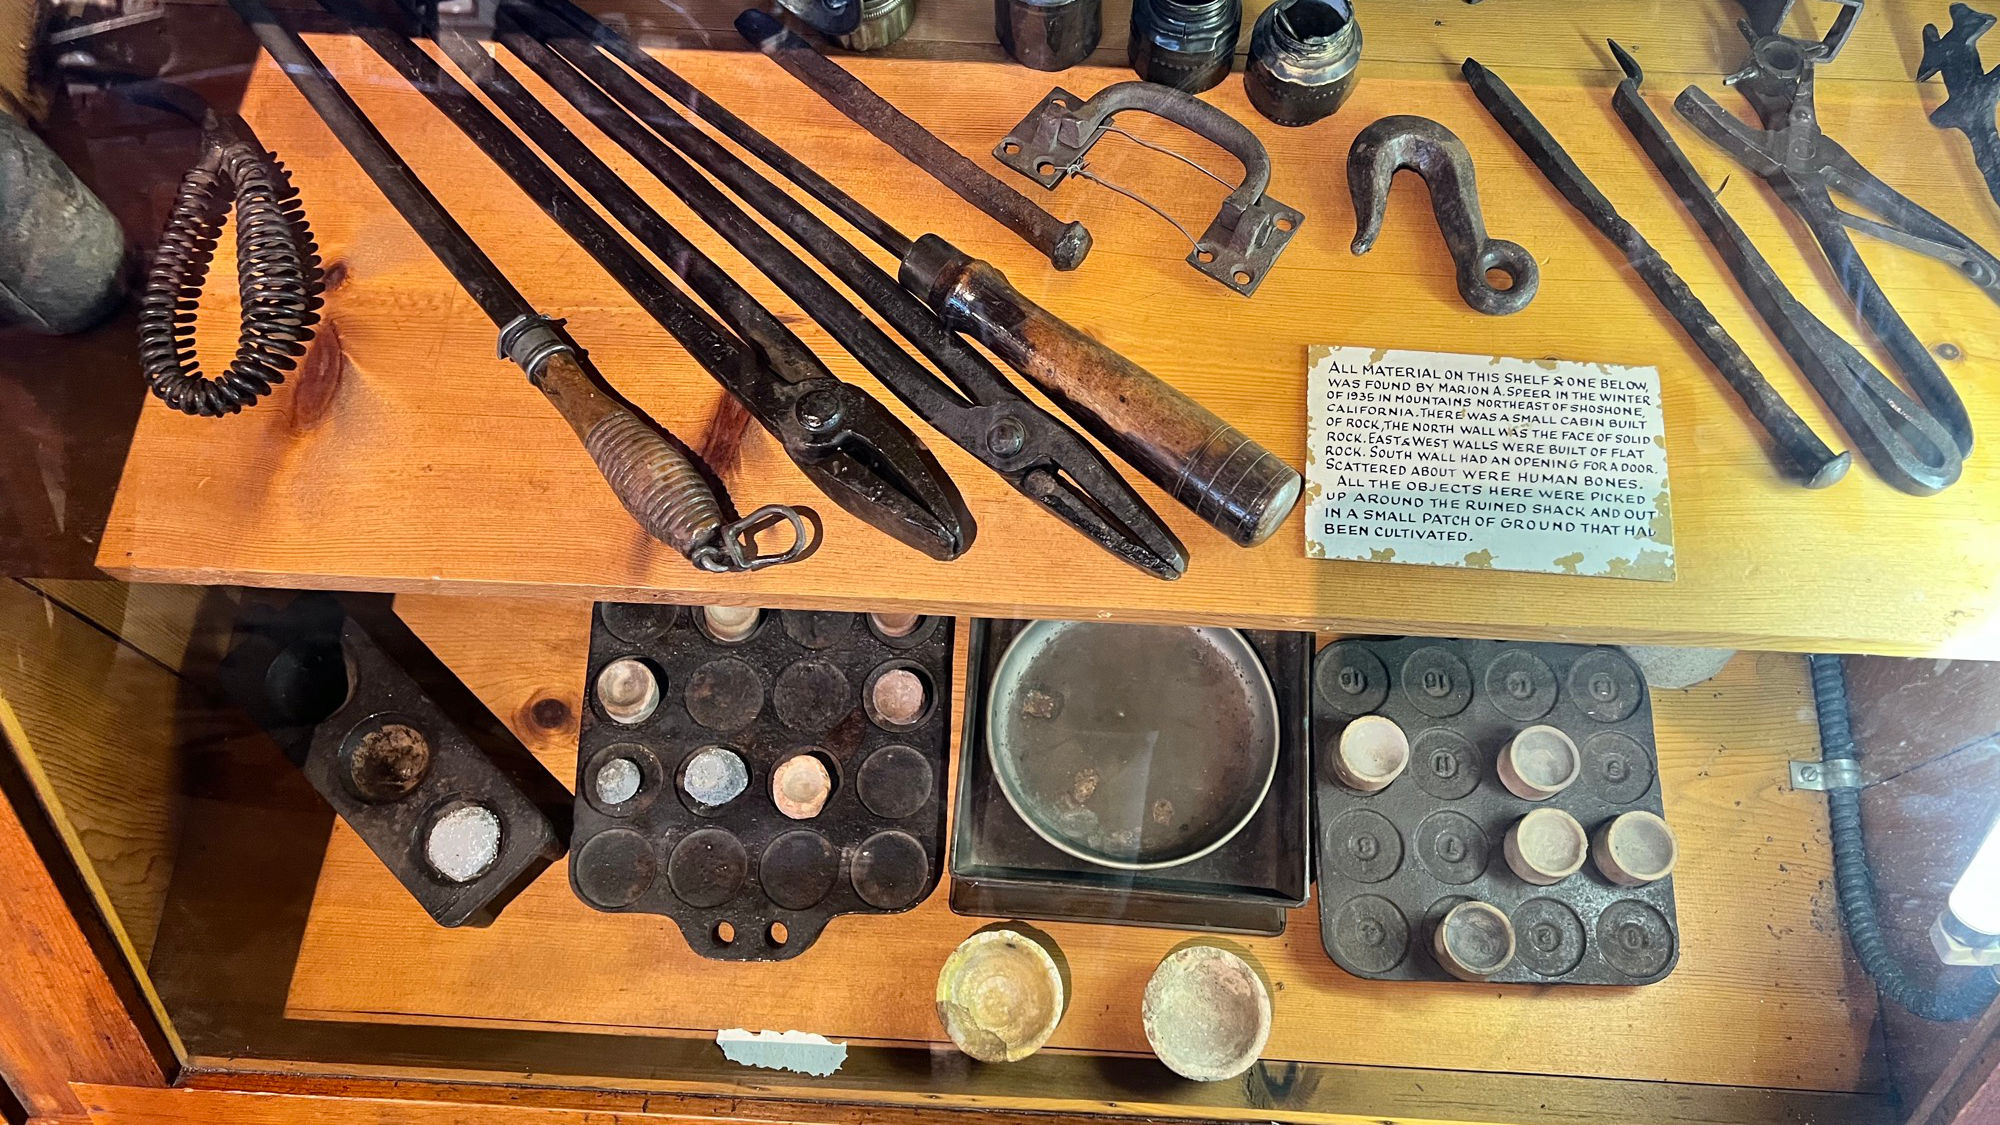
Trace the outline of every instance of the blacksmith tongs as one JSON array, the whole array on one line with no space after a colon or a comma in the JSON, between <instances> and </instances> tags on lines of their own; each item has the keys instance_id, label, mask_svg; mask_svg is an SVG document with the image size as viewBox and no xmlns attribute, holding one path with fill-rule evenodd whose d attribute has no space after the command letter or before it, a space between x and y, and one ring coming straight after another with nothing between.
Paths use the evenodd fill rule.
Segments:
<instances>
[{"instance_id":1,"label":"blacksmith tongs","mask_svg":"<svg viewBox=\"0 0 2000 1125\"><path fill-rule=\"evenodd\" d=\"M1751 45L1752 60L1725 81L1744 95L1765 125L1754 129L1727 112L1701 90L1690 85L1675 101L1676 110L1702 133L1764 179L1811 230L1859 317L1881 342L1920 400L1947 430L1963 456L1972 450L1971 426L1962 401L1921 341L1895 311L1848 236L1848 226L1948 263L2000 303L2000 261L1955 228L1883 182L1820 130L1813 101L1815 63L1838 51L1839 42L1795 39L1745 20L1738 26ZM1881 216L1880 221L1840 210L1832 200L1835 190ZM1835 31L1840 36L1853 21L1844 19Z\"/></svg>"}]
</instances>

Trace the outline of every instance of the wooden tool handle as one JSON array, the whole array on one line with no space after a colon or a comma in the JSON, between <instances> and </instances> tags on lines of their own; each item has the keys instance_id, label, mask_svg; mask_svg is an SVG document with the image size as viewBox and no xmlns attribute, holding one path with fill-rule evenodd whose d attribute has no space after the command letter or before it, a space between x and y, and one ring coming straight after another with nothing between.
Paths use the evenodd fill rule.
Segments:
<instances>
[{"instance_id":1,"label":"wooden tool handle","mask_svg":"<svg viewBox=\"0 0 2000 1125\"><path fill-rule=\"evenodd\" d=\"M900 269L903 284L921 296L950 328L977 339L1048 394L1116 453L1239 545L1252 546L1269 537L1294 506L1303 483L1297 471L1174 387L1025 298L995 268L960 251L933 234L920 237Z\"/></svg>"},{"instance_id":2,"label":"wooden tool handle","mask_svg":"<svg viewBox=\"0 0 2000 1125\"><path fill-rule=\"evenodd\" d=\"M718 501L705 479L687 457L624 406L597 388L571 352L559 352L544 361L534 376L535 383L575 431L620 502L648 534L693 560L701 548L709 546L723 522Z\"/></svg>"}]
</instances>

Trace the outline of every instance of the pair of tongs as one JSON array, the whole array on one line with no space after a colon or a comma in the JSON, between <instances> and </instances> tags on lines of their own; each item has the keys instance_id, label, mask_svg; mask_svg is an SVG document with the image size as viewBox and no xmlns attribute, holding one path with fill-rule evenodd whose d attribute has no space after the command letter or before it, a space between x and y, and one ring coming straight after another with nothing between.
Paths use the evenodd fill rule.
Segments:
<instances>
[{"instance_id":1,"label":"pair of tongs","mask_svg":"<svg viewBox=\"0 0 2000 1125\"><path fill-rule=\"evenodd\" d=\"M1930 413L1882 374L1860 352L1797 301L1698 173L1640 93L1644 73L1635 58L1614 40L1608 45L1626 77L1613 95L1613 107L1732 271L1755 309L1849 435L1862 456L1892 486L1917 495L1933 494L1958 480L1963 459L1951 436Z\"/></svg>"},{"instance_id":2,"label":"pair of tongs","mask_svg":"<svg viewBox=\"0 0 2000 1125\"><path fill-rule=\"evenodd\" d=\"M1739 24L1753 51L1749 64L1725 81L1740 91L1762 120L1763 128L1754 128L1728 113L1700 89L1690 86L1675 100L1676 110L1703 134L1765 180L1812 232L1857 314L1882 343L1928 413L1946 431L1960 459L1971 451L1972 434L1965 406L1928 351L1890 303L1847 234L1850 227L1948 263L2000 303L2000 261L1955 228L1877 178L1820 129L1813 100L1815 64L1836 54L1859 4L1851 4L1825 41L1800 40L1778 33L1773 25ZM1878 387L1868 392L1879 408L1916 424L1921 421L1916 404L1885 397ZM1835 190L1881 216L1874 219L1844 211L1832 201ZM1934 475L1946 470L1940 450L1925 456Z\"/></svg>"}]
</instances>

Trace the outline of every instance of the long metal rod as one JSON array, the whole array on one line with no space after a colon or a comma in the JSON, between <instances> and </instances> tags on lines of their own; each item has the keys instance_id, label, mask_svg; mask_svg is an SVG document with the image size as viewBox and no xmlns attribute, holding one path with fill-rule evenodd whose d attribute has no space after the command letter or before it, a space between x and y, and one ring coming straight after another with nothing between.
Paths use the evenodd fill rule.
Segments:
<instances>
[{"instance_id":1,"label":"long metal rod","mask_svg":"<svg viewBox=\"0 0 2000 1125\"><path fill-rule=\"evenodd\" d=\"M1640 94L1644 74L1637 60L1614 40L1608 45L1626 76L1613 93L1613 108L1735 276L1747 298L1839 421L1865 460L1892 486L1920 496L1934 493L1958 480L1963 462L1950 433L1929 412L1894 385L1856 349L1797 300L1699 174L1663 122Z\"/></svg>"},{"instance_id":2,"label":"long metal rod","mask_svg":"<svg viewBox=\"0 0 2000 1125\"><path fill-rule=\"evenodd\" d=\"M385 26L352 0L321 0L491 158L532 200L603 267L782 443L788 455L830 498L871 525L936 558L955 558L969 544L959 496L920 456L921 444L858 389L836 380L801 341L730 278L656 215L655 233L672 238L658 249L715 308L727 310L756 341L747 346L672 284L497 117L410 39ZM844 395L849 405L814 426L807 397ZM890 461L898 471L888 474L853 470L865 462ZM863 410L872 405L870 423L863 434Z\"/></svg>"},{"instance_id":3,"label":"long metal rod","mask_svg":"<svg viewBox=\"0 0 2000 1125\"><path fill-rule=\"evenodd\" d=\"M718 497L685 455L622 403L600 389L582 365L573 345L556 330L555 322L536 311L432 195L295 32L284 26L261 0L230 0L234 9L346 149L406 221L500 329L500 352L516 363L571 427L623 506L649 535L674 548L700 568L716 571L752 570L801 558L816 542L803 518L789 507L769 506L725 526ZM758 555L751 536L775 519L790 522L796 540L780 555Z\"/></svg>"},{"instance_id":4,"label":"long metal rod","mask_svg":"<svg viewBox=\"0 0 2000 1125\"><path fill-rule=\"evenodd\" d=\"M928 233L915 242L640 48L566 0L539 0L538 8L562 17L584 38L666 93L870 237L899 259L901 287L927 305L959 349L953 333L971 335L1048 394L1117 454L1238 544L1253 545L1269 537L1294 505L1302 483L1298 473L1192 399L1021 295L997 270ZM834 257L846 243L836 235L825 243L810 228L825 225L649 94L626 101L627 107L692 157L838 271ZM892 314L889 294L878 298L845 273L841 276L963 386L963 378ZM783 216L788 209L804 213L811 221L794 229ZM624 100L634 83L612 79L613 94ZM579 57L588 46L557 41L567 51Z\"/></svg>"},{"instance_id":5,"label":"long metal rod","mask_svg":"<svg viewBox=\"0 0 2000 1125\"><path fill-rule=\"evenodd\" d=\"M1480 102L1573 208L1622 251L1633 270L1739 396L1771 438L1789 473L1807 487L1826 487L1841 478L1852 462L1849 453L1833 453L1769 383L1679 275L1597 188L1507 85L1475 60L1467 58L1461 70Z\"/></svg>"},{"instance_id":6,"label":"long metal rod","mask_svg":"<svg viewBox=\"0 0 2000 1125\"><path fill-rule=\"evenodd\" d=\"M951 380L965 398L895 349L903 361L877 369L878 377L934 426L1009 482L1117 556L1161 577L1176 577L1185 566L1185 553L1171 533L1089 445L1055 417L1027 402L989 361L940 322L934 313L830 226L658 98L589 42L537 11L511 5L504 8L501 42L640 162L661 176L692 177L705 190L706 181L665 145L669 142L813 255ZM828 321L828 328L864 346L880 332L856 311L857 326ZM786 252L752 260L783 285L797 261ZM800 262L796 270L823 286ZM709 188L687 201L707 201ZM1067 475L1068 481L1052 480L1052 471Z\"/></svg>"},{"instance_id":7,"label":"long metal rod","mask_svg":"<svg viewBox=\"0 0 2000 1125\"><path fill-rule=\"evenodd\" d=\"M838 110L963 198L1013 231L1063 271L1078 267L1091 246L1090 235L1080 222L1064 222L959 153L761 10L749 9L740 14L735 23L743 37Z\"/></svg>"}]
</instances>

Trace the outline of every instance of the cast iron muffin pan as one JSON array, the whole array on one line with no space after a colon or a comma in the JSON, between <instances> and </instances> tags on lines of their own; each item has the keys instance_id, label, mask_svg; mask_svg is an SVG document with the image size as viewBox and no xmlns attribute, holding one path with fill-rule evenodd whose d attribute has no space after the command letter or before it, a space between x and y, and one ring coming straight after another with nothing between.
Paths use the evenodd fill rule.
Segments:
<instances>
[{"instance_id":1,"label":"cast iron muffin pan","mask_svg":"<svg viewBox=\"0 0 2000 1125\"><path fill-rule=\"evenodd\" d=\"M699 607L638 603L599 603L593 619L579 746L570 885L581 900L600 911L657 913L674 919L697 954L719 960L783 961L804 952L836 914L902 912L933 891L942 874L953 620L926 616L903 638L884 635L865 614L765 610L753 633L738 642L722 642L706 632ZM816 816L794 820L772 800L772 771L800 753L815 755L834 778L831 796ZM626 657L644 661L659 683L659 704L637 722L618 722L598 696L598 676L605 666ZM739 758L748 782L735 797L710 807L691 795L686 784L690 763L715 746ZM900 669L912 671L925 686L925 701L914 722L896 727L865 703L878 676Z\"/></svg>"},{"instance_id":2,"label":"cast iron muffin pan","mask_svg":"<svg viewBox=\"0 0 2000 1125\"><path fill-rule=\"evenodd\" d=\"M1516 956L1492 981L1545 984L1641 985L1660 981L1672 971L1680 952L1672 876L1638 888L1617 887L1586 861L1582 870L1551 886L1529 885L1508 868L1501 846L1509 825L1538 806L1564 809L1591 833L1620 813L1639 809L1663 815L1650 701L1639 669L1616 649L1556 644L1405 638L1337 641L1315 659L1312 693L1317 872L1323 946L1336 965L1357 976L1375 979L1454 981L1431 953L1432 930L1443 914L1465 899L1485 900L1508 914L1515 932ZM1510 793L1495 774L1496 757L1518 731L1535 724L1555 726L1578 744L1583 764L1576 782L1547 801L1528 801ZM1332 763L1341 732L1355 717L1379 714L1401 725L1410 742L1410 764L1390 785L1375 793L1359 793L1338 781Z\"/></svg>"}]
</instances>

